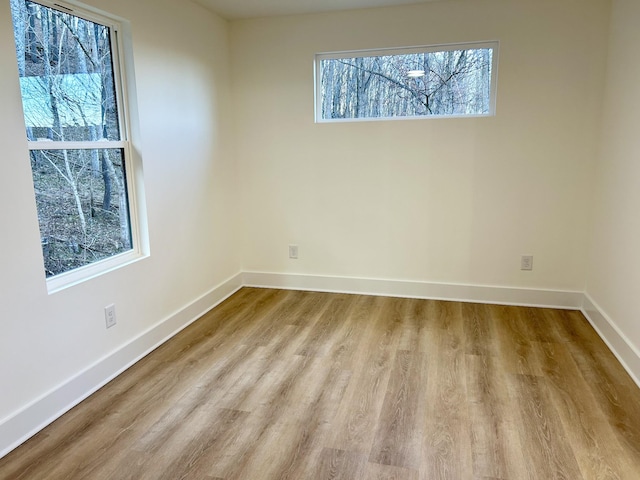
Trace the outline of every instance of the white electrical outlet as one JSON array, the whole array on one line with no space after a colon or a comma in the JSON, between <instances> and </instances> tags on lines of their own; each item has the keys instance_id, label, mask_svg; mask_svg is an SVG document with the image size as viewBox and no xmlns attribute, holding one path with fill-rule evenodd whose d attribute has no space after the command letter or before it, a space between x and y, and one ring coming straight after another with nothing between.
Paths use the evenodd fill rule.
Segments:
<instances>
[{"instance_id":1,"label":"white electrical outlet","mask_svg":"<svg viewBox=\"0 0 640 480\"><path fill-rule=\"evenodd\" d=\"M289 258L293 259L297 259L298 257L298 245L289 245Z\"/></svg>"},{"instance_id":2,"label":"white electrical outlet","mask_svg":"<svg viewBox=\"0 0 640 480\"><path fill-rule=\"evenodd\" d=\"M531 255L522 255L521 258L521 270L528 271L529 271L533 270L533 256Z\"/></svg>"},{"instance_id":3,"label":"white electrical outlet","mask_svg":"<svg viewBox=\"0 0 640 480\"><path fill-rule=\"evenodd\" d=\"M113 326L117 323L116 317L115 304L111 304L111 305L105 307L104 312L105 312L105 316L106 328L109 328Z\"/></svg>"}]
</instances>

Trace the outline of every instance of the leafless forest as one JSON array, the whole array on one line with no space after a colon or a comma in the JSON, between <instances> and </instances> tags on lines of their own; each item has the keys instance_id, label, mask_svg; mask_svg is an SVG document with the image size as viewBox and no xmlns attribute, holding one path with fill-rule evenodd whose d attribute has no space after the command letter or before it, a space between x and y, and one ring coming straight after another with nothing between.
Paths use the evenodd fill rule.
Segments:
<instances>
[{"instance_id":1,"label":"leafless forest","mask_svg":"<svg viewBox=\"0 0 640 480\"><path fill-rule=\"evenodd\" d=\"M342 119L439 115L469 115L488 114L490 110L490 98L492 59L493 51L490 47L469 49L347 58L321 59L322 119Z\"/></svg>"}]
</instances>

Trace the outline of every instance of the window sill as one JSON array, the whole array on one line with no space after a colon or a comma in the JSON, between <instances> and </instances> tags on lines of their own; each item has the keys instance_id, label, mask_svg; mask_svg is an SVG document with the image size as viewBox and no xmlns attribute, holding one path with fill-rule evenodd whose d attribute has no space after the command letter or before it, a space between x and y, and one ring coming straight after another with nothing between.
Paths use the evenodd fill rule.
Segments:
<instances>
[{"instance_id":1,"label":"window sill","mask_svg":"<svg viewBox=\"0 0 640 480\"><path fill-rule=\"evenodd\" d=\"M53 294L116 270L122 267L130 265L149 256L150 255L134 250L129 251L100 261L51 277L46 280L48 294Z\"/></svg>"}]
</instances>

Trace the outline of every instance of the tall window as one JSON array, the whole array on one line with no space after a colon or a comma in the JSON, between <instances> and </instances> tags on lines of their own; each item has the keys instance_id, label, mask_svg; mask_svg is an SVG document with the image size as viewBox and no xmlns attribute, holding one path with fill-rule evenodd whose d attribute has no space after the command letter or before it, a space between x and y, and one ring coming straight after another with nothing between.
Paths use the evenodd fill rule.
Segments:
<instances>
[{"instance_id":1,"label":"tall window","mask_svg":"<svg viewBox=\"0 0 640 480\"><path fill-rule=\"evenodd\" d=\"M495 79L497 55L497 41L492 43L408 48L401 49L320 54L316 56L316 121L325 121L405 117L446 116L480 116L493 114L495 103Z\"/></svg>"},{"instance_id":2,"label":"tall window","mask_svg":"<svg viewBox=\"0 0 640 480\"><path fill-rule=\"evenodd\" d=\"M136 229L132 227L132 189L128 127L125 116L122 72L118 39L119 25L111 19L64 4L24 0L10 0L12 13L25 124L37 207L46 278L54 277L104 261L136 250Z\"/></svg>"}]
</instances>

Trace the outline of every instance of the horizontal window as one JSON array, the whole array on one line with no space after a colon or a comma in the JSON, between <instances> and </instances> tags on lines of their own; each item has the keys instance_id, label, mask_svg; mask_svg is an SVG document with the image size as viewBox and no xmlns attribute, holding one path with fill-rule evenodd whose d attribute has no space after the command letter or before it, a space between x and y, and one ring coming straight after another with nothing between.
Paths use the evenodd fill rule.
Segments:
<instances>
[{"instance_id":1,"label":"horizontal window","mask_svg":"<svg viewBox=\"0 0 640 480\"><path fill-rule=\"evenodd\" d=\"M377 119L438 116L482 116L493 115L495 110L495 84L498 43L490 43L406 48L402 49L316 54L316 118L317 122L362 119Z\"/></svg>"}]
</instances>

